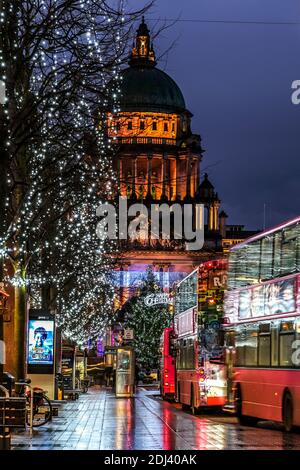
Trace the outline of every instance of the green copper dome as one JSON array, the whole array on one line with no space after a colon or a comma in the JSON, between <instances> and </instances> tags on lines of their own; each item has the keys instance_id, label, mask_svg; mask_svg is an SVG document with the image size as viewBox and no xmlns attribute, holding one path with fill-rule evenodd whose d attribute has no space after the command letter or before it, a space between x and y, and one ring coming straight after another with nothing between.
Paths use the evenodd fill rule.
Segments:
<instances>
[{"instance_id":1,"label":"green copper dome","mask_svg":"<svg viewBox=\"0 0 300 470\"><path fill-rule=\"evenodd\" d=\"M130 67L123 70L122 73L120 106L122 111L154 112L171 113L180 113L186 110L183 96L179 88L172 78L162 71L156 68L156 64L155 53L153 49L153 45L150 40L150 32L143 17L138 29L129 60Z\"/></svg>"},{"instance_id":2,"label":"green copper dome","mask_svg":"<svg viewBox=\"0 0 300 470\"><path fill-rule=\"evenodd\" d=\"M180 89L171 77L164 72L154 67L142 67L132 66L122 71L121 92L121 111L135 111L177 113L183 112L186 108L184 99Z\"/></svg>"}]
</instances>

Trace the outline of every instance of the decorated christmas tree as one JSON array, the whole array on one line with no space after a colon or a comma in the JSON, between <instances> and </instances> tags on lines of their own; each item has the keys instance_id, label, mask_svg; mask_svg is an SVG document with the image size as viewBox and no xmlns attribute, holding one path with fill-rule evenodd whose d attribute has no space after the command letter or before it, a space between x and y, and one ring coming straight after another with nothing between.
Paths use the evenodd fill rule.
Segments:
<instances>
[{"instance_id":1,"label":"decorated christmas tree","mask_svg":"<svg viewBox=\"0 0 300 470\"><path fill-rule=\"evenodd\" d=\"M124 327L129 328L134 330L134 338L133 345L135 349L137 362L140 367L147 369L156 369L159 365L159 350L160 338L164 329L170 325L171 317L169 310L168 305L164 304L159 304L147 306L145 302L146 297L152 294L161 294L163 291L159 285L151 268L148 268L147 272L135 296L128 300L123 307L124 315Z\"/></svg>"}]
</instances>

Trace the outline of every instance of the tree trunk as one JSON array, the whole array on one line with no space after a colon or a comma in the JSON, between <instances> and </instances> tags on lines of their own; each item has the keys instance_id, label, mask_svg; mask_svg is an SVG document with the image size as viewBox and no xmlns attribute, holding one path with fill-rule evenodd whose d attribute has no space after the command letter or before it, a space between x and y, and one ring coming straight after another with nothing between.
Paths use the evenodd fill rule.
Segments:
<instances>
[{"instance_id":1,"label":"tree trunk","mask_svg":"<svg viewBox=\"0 0 300 470\"><path fill-rule=\"evenodd\" d=\"M15 367L14 367L17 380L25 378L27 370L26 365L26 340L27 336L26 332L27 322L27 313L26 292L26 288L25 284L20 286L16 286L14 291L15 295L14 318L14 345L15 351L14 355Z\"/></svg>"},{"instance_id":2,"label":"tree trunk","mask_svg":"<svg viewBox=\"0 0 300 470\"><path fill-rule=\"evenodd\" d=\"M2 340L3 342L4 340L4 331L3 324L3 314L2 316L0 312L0 345ZM4 364L3 364L0 359L0 377L1 377L4 371L4 367L3 369Z\"/></svg>"}]
</instances>

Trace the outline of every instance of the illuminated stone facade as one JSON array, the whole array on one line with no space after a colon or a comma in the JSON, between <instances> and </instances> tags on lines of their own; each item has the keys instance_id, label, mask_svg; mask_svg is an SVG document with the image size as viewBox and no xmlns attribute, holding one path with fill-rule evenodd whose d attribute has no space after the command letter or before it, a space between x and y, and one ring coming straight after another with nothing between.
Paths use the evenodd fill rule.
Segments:
<instances>
[{"instance_id":1,"label":"illuminated stone facade","mask_svg":"<svg viewBox=\"0 0 300 470\"><path fill-rule=\"evenodd\" d=\"M200 167L203 152L200 136L191 132L191 121L192 115L186 108L183 96L179 88L172 78L156 67L155 53L151 44L149 31L143 19L138 29L129 62L129 67L122 71L120 112L116 115L108 114L108 135L117 141L118 151L114 163L119 179L120 194L128 198L128 204L142 202L148 206L152 203L202 203L205 207L205 245L201 251L186 251L184 240L150 240L147 235L138 240L122 242L123 254L117 283L121 288L118 308L133 293L149 265L153 267L164 290L168 291L172 284L182 278L202 262L222 254L222 238L219 225L219 213L220 201L206 173L202 178Z\"/></svg>"}]
</instances>

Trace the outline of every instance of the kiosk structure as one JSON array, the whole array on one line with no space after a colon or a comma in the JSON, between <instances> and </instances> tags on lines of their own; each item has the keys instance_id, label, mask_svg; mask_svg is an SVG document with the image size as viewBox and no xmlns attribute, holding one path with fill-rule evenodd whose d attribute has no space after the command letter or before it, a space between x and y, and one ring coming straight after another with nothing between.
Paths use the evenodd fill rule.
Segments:
<instances>
[{"instance_id":1,"label":"kiosk structure","mask_svg":"<svg viewBox=\"0 0 300 470\"><path fill-rule=\"evenodd\" d=\"M134 349L130 346L123 346L117 348L116 355L116 366L115 389L115 393L116 397L125 397L130 398L134 396L135 378L135 353Z\"/></svg>"}]
</instances>

